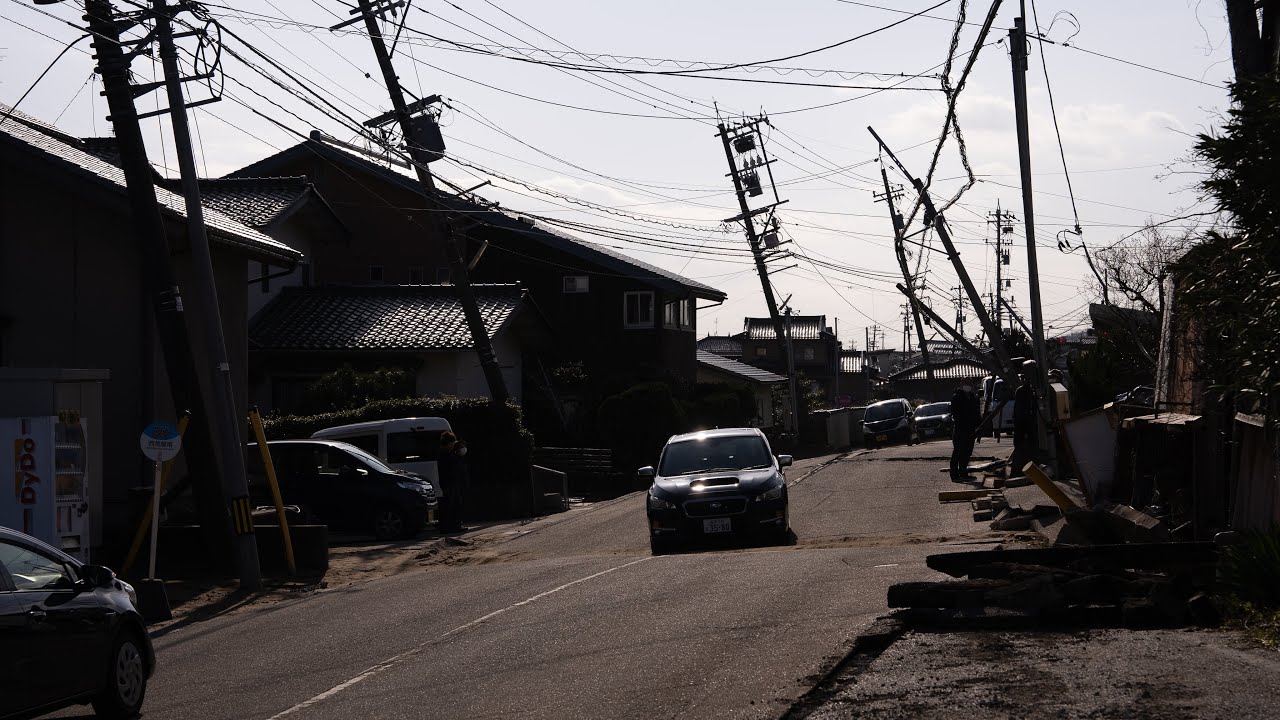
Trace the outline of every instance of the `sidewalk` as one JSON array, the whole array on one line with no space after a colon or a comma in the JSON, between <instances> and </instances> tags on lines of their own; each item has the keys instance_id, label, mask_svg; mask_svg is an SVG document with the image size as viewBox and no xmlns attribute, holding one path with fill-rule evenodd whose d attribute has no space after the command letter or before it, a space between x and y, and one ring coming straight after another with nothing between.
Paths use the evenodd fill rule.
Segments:
<instances>
[{"instance_id":1,"label":"sidewalk","mask_svg":"<svg viewBox=\"0 0 1280 720\"><path fill-rule=\"evenodd\" d=\"M852 655L826 688L818 688L788 713L787 718L901 720L920 718L1075 718L1252 719L1275 718L1280 689L1280 653L1259 648L1234 631L1219 630L1158 630L1080 629L1056 631L953 631L909 630L880 653L872 649Z\"/></svg>"}]
</instances>

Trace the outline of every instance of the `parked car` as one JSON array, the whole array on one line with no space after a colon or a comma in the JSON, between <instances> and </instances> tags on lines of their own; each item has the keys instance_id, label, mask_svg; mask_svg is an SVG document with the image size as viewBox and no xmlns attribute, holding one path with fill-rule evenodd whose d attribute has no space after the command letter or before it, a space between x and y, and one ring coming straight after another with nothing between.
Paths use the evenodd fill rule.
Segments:
<instances>
[{"instance_id":1,"label":"parked car","mask_svg":"<svg viewBox=\"0 0 1280 720\"><path fill-rule=\"evenodd\" d=\"M1148 386L1138 386L1127 392L1119 394L1115 397L1115 402L1126 405L1145 407L1154 407L1155 388Z\"/></svg>"},{"instance_id":2,"label":"parked car","mask_svg":"<svg viewBox=\"0 0 1280 720\"><path fill-rule=\"evenodd\" d=\"M431 483L414 474L392 468L376 457L349 443L326 440L287 440L268 442L284 504L297 505L308 515L313 515L331 528L372 534L379 539L398 539L412 536L424 527L438 503ZM251 500L260 505L267 505L273 502L258 448L252 443L247 459Z\"/></svg>"},{"instance_id":3,"label":"parked car","mask_svg":"<svg viewBox=\"0 0 1280 720\"><path fill-rule=\"evenodd\" d=\"M6 720L35 717L71 705L91 704L99 717L124 718L136 716L143 704L148 680L155 667L154 652L137 607L135 590L106 567L83 564L35 538L0 526L0 717Z\"/></svg>"},{"instance_id":4,"label":"parked car","mask_svg":"<svg viewBox=\"0 0 1280 720\"><path fill-rule=\"evenodd\" d=\"M880 401L868 406L863 421L865 445L870 448L897 442L916 443L919 437L912 410L909 401L904 398Z\"/></svg>"},{"instance_id":5,"label":"parked car","mask_svg":"<svg viewBox=\"0 0 1280 720\"><path fill-rule=\"evenodd\" d=\"M651 466L640 468L638 476L652 480L646 501L652 551L656 554L666 552L679 543L699 537L733 534L761 537L783 543L790 534L787 490L783 470L793 462L789 454L774 457L765 434L754 428L712 430L675 436L668 440L656 468Z\"/></svg>"},{"instance_id":6,"label":"parked car","mask_svg":"<svg viewBox=\"0 0 1280 720\"><path fill-rule=\"evenodd\" d=\"M431 482L438 500L444 497L439 475L437 462L440 449L440 438L443 433L452 430L448 420L438 417L417 417L364 422L327 428L313 434L311 438L342 441L353 445L379 458L394 468L415 474Z\"/></svg>"},{"instance_id":7,"label":"parked car","mask_svg":"<svg viewBox=\"0 0 1280 720\"><path fill-rule=\"evenodd\" d=\"M918 407L914 410L914 419L920 437L948 437L952 434L953 420L950 401L925 404Z\"/></svg>"}]
</instances>

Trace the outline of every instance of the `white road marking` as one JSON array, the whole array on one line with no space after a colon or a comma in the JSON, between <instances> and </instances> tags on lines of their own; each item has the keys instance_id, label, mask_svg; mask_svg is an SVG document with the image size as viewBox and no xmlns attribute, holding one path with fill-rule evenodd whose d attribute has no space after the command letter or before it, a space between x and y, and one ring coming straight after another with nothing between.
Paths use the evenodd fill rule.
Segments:
<instances>
[{"instance_id":1,"label":"white road marking","mask_svg":"<svg viewBox=\"0 0 1280 720\"><path fill-rule=\"evenodd\" d=\"M889 564L883 564L872 566L875 568L880 568L897 567L900 565L897 563L893 563Z\"/></svg>"},{"instance_id":2,"label":"white road marking","mask_svg":"<svg viewBox=\"0 0 1280 720\"><path fill-rule=\"evenodd\" d=\"M507 612L577 585L645 561L653 560L651 555L574 580L489 613L455 628L402 653L387 659L363 671L349 679L317 695L272 716L267 720L276 720L293 714L334 696L355 685L407 659L423 652L428 646L470 629Z\"/></svg>"}]
</instances>

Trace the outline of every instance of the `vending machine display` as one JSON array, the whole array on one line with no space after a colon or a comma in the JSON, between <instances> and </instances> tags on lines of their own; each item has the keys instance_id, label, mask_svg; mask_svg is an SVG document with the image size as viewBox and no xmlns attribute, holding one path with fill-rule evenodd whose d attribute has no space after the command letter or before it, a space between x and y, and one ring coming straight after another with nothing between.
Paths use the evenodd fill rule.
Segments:
<instances>
[{"instance_id":1,"label":"vending machine display","mask_svg":"<svg viewBox=\"0 0 1280 720\"><path fill-rule=\"evenodd\" d=\"M60 416L0 418L0 436L11 459L12 485L0 504L0 524L36 537L83 561L88 561L90 539L87 436L85 421L75 413L64 413Z\"/></svg>"}]
</instances>

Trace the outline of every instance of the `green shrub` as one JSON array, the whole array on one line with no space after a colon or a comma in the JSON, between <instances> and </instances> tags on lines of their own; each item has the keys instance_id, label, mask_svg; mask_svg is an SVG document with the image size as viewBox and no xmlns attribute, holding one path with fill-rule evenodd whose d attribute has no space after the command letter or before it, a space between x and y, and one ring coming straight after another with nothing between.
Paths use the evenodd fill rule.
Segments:
<instances>
[{"instance_id":1,"label":"green shrub","mask_svg":"<svg viewBox=\"0 0 1280 720\"><path fill-rule=\"evenodd\" d=\"M1269 532L1243 531L1241 543L1225 546L1220 564L1220 578L1225 590L1242 602L1263 609L1280 609L1280 527Z\"/></svg>"},{"instance_id":2,"label":"green shrub","mask_svg":"<svg viewBox=\"0 0 1280 720\"><path fill-rule=\"evenodd\" d=\"M264 430L269 440L308 438L318 430L335 426L368 421L415 417L441 417L448 420L455 433L468 444L474 495L481 506L489 511L509 514L522 511L527 505L527 492L532 459L533 437L525 428L520 407L513 403L497 405L484 398L443 397L439 398L405 398L375 401L353 409L302 416L271 416L264 419Z\"/></svg>"},{"instance_id":3,"label":"green shrub","mask_svg":"<svg viewBox=\"0 0 1280 720\"><path fill-rule=\"evenodd\" d=\"M667 383L651 382L637 385L605 399L597 410L597 420L601 436L613 451L615 466L623 469L656 463L662 447L670 436L686 431L687 420L684 410Z\"/></svg>"},{"instance_id":4,"label":"green shrub","mask_svg":"<svg viewBox=\"0 0 1280 720\"><path fill-rule=\"evenodd\" d=\"M378 368L370 372L355 371L350 364L324 375L308 386L297 410L303 413L322 413L354 409L373 401L406 397L414 391L414 376L409 372L399 368Z\"/></svg>"},{"instance_id":5,"label":"green shrub","mask_svg":"<svg viewBox=\"0 0 1280 720\"><path fill-rule=\"evenodd\" d=\"M753 425L757 415L755 395L751 387L745 384L729 384L708 383L695 386L691 399L686 403L685 409L689 428L693 430L721 427L740 427Z\"/></svg>"}]
</instances>

